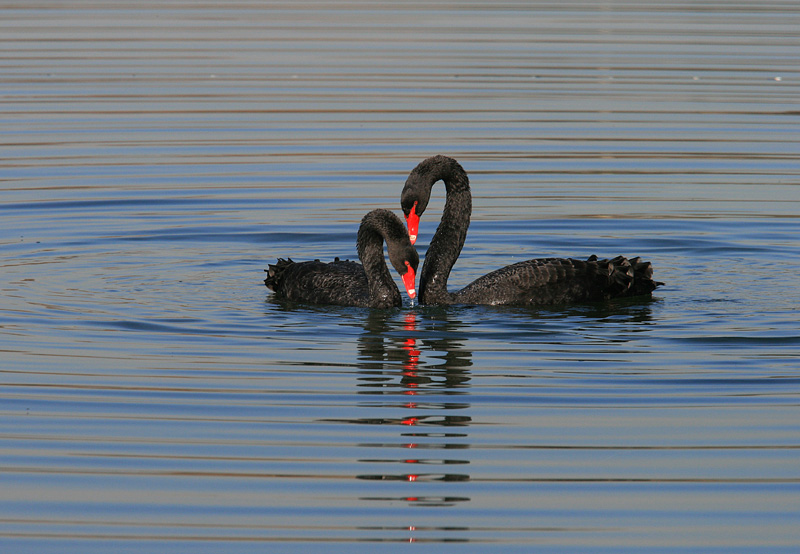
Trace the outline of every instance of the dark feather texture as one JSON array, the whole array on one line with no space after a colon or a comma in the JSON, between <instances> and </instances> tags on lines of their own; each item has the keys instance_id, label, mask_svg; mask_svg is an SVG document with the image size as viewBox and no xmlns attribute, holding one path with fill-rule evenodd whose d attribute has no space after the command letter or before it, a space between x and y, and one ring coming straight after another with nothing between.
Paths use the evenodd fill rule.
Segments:
<instances>
[{"instance_id":1,"label":"dark feather texture","mask_svg":"<svg viewBox=\"0 0 800 554\"><path fill-rule=\"evenodd\" d=\"M299 262L294 262L291 258L285 259L279 258L276 264L269 264L265 285L283 299L308 303L362 306L368 303L368 285L366 275L361 264L351 261L341 261L337 258L332 262L325 263L318 260Z\"/></svg>"},{"instance_id":2,"label":"dark feather texture","mask_svg":"<svg viewBox=\"0 0 800 554\"><path fill-rule=\"evenodd\" d=\"M332 262L325 263L318 260L301 262L295 262L290 259L278 259L277 264L269 264L265 285L276 293L277 298L308 303L383 308L403 305L401 295L389 271L384 258L383 243L386 242L390 261L402 277L411 267L415 273L419 262L416 251L410 243L406 230L399 218L390 211L379 209L369 213L363 218L358 232L357 249L363 265L352 261L342 261L337 258Z\"/></svg>"},{"instance_id":3,"label":"dark feather texture","mask_svg":"<svg viewBox=\"0 0 800 554\"><path fill-rule=\"evenodd\" d=\"M541 305L590 302L625 296L649 295L660 283L652 280L652 265L637 258L627 259L621 256L608 260L593 256L586 260L555 258L532 259L504 267L481 277L457 292L451 293L446 289L449 275L464 245L470 221L472 204L468 176L457 160L444 156L435 156L422 161L409 175L401 196L401 206L407 218L412 209L420 216L427 206L433 184L439 180L444 182L447 196L441 221L430 243L420 276L419 297L420 304L476 304Z\"/></svg>"}]
</instances>

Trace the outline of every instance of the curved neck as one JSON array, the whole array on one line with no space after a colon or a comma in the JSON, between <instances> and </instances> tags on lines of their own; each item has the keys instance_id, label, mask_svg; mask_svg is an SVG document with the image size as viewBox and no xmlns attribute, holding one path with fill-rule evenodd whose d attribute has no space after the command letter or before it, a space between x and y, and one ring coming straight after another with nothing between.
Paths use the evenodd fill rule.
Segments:
<instances>
[{"instance_id":1,"label":"curved neck","mask_svg":"<svg viewBox=\"0 0 800 554\"><path fill-rule=\"evenodd\" d=\"M431 182L431 188L438 179L445 181L446 199L440 223L430 243L420 275L419 298L421 304L449 303L453 300L447 290L447 282L451 270L459 256L466 239L467 231L470 223L472 203L468 176L461 166L456 163L447 165L444 171Z\"/></svg>"},{"instance_id":2,"label":"curved neck","mask_svg":"<svg viewBox=\"0 0 800 554\"><path fill-rule=\"evenodd\" d=\"M388 240L388 230L386 224L375 212L366 215L359 228L357 240L357 251L365 272L368 284L370 306L375 307L389 307L402 303L400 293L393 279L385 261L383 247L384 240Z\"/></svg>"}]
</instances>

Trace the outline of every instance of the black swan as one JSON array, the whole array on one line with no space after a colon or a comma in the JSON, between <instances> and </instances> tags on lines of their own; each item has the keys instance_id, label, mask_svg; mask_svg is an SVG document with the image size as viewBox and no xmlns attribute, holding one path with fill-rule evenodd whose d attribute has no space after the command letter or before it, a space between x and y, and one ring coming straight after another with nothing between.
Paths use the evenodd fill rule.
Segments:
<instances>
[{"instance_id":1,"label":"black swan","mask_svg":"<svg viewBox=\"0 0 800 554\"><path fill-rule=\"evenodd\" d=\"M652 280L652 265L637 258L627 259L621 256L608 260L592 256L586 260L555 258L533 259L506 266L481 277L457 292L448 292L447 283L450 272L464 245L471 215L472 203L468 176L459 163L451 158L439 155L423 160L410 174L401 193L401 206L405 215L412 244L416 241L419 219L427 207L433 185L440 179L445 183L446 198L441 221L429 245L420 275L419 288L419 303L427 304L545 305L599 301L622 296L649 295L660 283Z\"/></svg>"},{"instance_id":2,"label":"black swan","mask_svg":"<svg viewBox=\"0 0 800 554\"><path fill-rule=\"evenodd\" d=\"M378 308L398 307L402 305L401 295L389 271L384 258L383 245L385 240L391 263L401 276L410 299L416 298L415 277L419 262L418 254L410 242L406 229L401 220L389 210L377 209L365 215L360 225L357 237L357 252L364 266L352 261L341 261L337 257L334 262L324 263L318 260L302 262L280 259L269 267L265 285L283 299L309 303Z\"/></svg>"}]
</instances>

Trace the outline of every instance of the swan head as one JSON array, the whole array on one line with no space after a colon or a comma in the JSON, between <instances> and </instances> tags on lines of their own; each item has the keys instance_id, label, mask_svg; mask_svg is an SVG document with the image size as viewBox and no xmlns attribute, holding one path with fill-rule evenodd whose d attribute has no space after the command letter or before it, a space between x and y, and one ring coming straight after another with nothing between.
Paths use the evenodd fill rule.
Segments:
<instances>
[{"instance_id":1,"label":"swan head","mask_svg":"<svg viewBox=\"0 0 800 554\"><path fill-rule=\"evenodd\" d=\"M407 224L410 239L412 244L416 243L420 217L427 207L433 185L440 177L439 164L435 163L436 156L425 160L416 166L409 175L407 179L401 194L401 205Z\"/></svg>"},{"instance_id":2,"label":"swan head","mask_svg":"<svg viewBox=\"0 0 800 554\"><path fill-rule=\"evenodd\" d=\"M395 269L401 277L408 295L413 300L416 296L416 275L419 264L419 257L415 248L407 240L388 243L387 248L390 261Z\"/></svg>"},{"instance_id":3,"label":"swan head","mask_svg":"<svg viewBox=\"0 0 800 554\"><path fill-rule=\"evenodd\" d=\"M420 215L424 212L428 204L433 184L439 179L438 175L425 166L423 162L413 169L407 179L401 194L401 204L404 214L407 214L415 205L417 214Z\"/></svg>"},{"instance_id":4,"label":"swan head","mask_svg":"<svg viewBox=\"0 0 800 554\"><path fill-rule=\"evenodd\" d=\"M408 231L411 244L414 245L416 242L418 235L420 216L416 213L416 209L419 202L415 201L410 209L408 213L405 213L405 217L407 224Z\"/></svg>"},{"instance_id":5,"label":"swan head","mask_svg":"<svg viewBox=\"0 0 800 554\"><path fill-rule=\"evenodd\" d=\"M417 239L420 218L427 208L433 186L438 180L444 180L448 190L454 185L453 177L460 178L464 183L457 186L468 188L468 179L463 169L455 159L441 155L436 155L423 160L412 170L407 179L401 194L401 207L406 219L410 240L413 245Z\"/></svg>"},{"instance_id":6,"label":"swan head","mask_svg":"<svg viewBox=\"0 0 800 554\"><path fill-rule=\"evenodd\" d=\"M388 209L375 209L365 215L359 227L356 244L359 256L366 271L368 266L375 267L377 263L382 266L378 271L388 272L383 255L382 243L385 243L389 259L392 265L401 277L405 287L411 299L415 298L416 294L415 282L416 274L419 264L419 256L411 242L405 226L398 216Z\"/></svg>"},{"instance_id":7,"label":"swan head","mask_svg":"<svg viewBox=\"0 0 800 554\"><path fill-rule=\"evenodd\" d=\"M405 263L407 267L407 271L402 277L403 282L409 296L413 300L416 296L415 279L416 281L416 273L415 269L411 267L408 261Z\"/></svg>"}]
</instances>

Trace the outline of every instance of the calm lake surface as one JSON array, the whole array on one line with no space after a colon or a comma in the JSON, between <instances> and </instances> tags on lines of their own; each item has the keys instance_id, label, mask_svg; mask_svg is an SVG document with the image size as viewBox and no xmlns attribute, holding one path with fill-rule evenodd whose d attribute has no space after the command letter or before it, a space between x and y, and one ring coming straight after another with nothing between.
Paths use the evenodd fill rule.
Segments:
<instances>
[{"instance_id":1,"label":"calm lake surface","mask_svg":"<svg viewBox=\"0 0 800 554\"><path fill-rule=\"evenodd\" d=\"M424 552L795 553L800 547L800 11L797 1L743 2L262 2L166 2L0 2L0 547L7 553L208 552L393 552L412 542ZM373 207L399 209L400 190L411 168L438 152L457 158L471 175L475 209L467 243L450 279L454 289L501 265L534 257L639 255L653 262L656 278L666 283L651 299L548 309L407 306L388 311L285 304L263 287L264 269L278 258L354 258L357 223ZM419 230L422 255L436 227L445 194L440 183Z\"/></svg>"}]
</instances>

